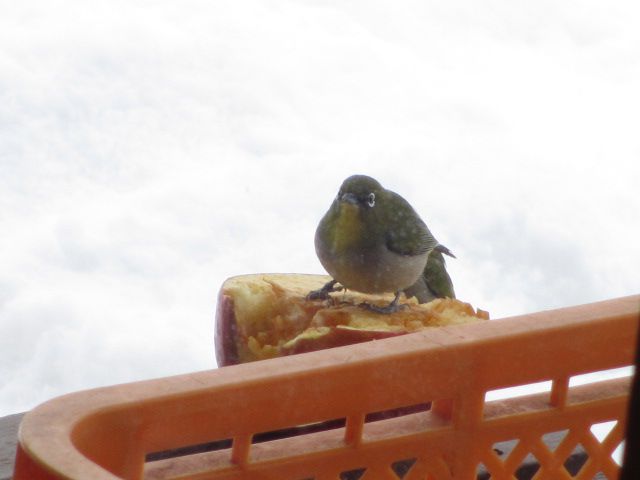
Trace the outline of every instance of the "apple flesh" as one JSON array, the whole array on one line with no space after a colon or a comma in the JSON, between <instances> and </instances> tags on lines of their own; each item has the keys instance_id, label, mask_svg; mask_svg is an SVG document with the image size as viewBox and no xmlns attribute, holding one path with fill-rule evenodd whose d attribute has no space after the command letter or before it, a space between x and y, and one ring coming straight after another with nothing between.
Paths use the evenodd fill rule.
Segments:
<instances>
[{"instance_id":1,"label":"apple flesh","mask_svg":"<svg viewBox=\"0 0 640 480\"><path fill-rule=\"evenodd\" d=\"M229 365L341 346L406 334L427 328L487 320L488 313L456 299L438 299L425 304L418 304L415 299L403 300L407 307L392 314L379 314L356 306L363 302L384 306L393 299L393 295L369 295L350 291L333 293L330 300L307 300L306 295L311 291L321 288L331 278L320 275L289 274L256 274L233 277L225 281L219 293L216 315L215 336L216 359L219 366Z\"/></svg>"}]
</instances>

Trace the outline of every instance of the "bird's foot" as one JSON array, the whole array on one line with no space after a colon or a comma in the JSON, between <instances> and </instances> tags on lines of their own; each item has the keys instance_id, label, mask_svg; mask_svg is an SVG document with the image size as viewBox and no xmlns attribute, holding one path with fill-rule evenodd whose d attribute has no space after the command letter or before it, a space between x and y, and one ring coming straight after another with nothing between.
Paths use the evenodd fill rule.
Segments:
<instances>
[{"instance_id":1,"label":"bird's foot","mask_svg":"<svg viewBox=\"0 0 640 480\"><path fill-rule=\"evenodd\" d=\"M384 314L391 314L399 311L407 307L407 305L399 303L400 291L397 291L394 299L386 307L382 307L364 302L360 303L358 306L377 313Z\"/></svg>"},{"instance_id":2,"label":"bird's foot","mask_svg":"<svg viewBox=\"0 0 640 480\"><path fill-rule=\"evenodd\" d=\"M330 298L330 293L338 291L343 290L343 287L334 287L337 282L336 280L332 280L324 285L323 287L317 290L314 290L308 293L305 300L326 300Z\"/></svg>"},{"instance_id":3,"label":"bird's foot","mask_svg":"<svg viewBox=\"0 0 640 480\"><path fill-rule=\"evenodd\" d=\"M391 314L402 310L408 307L407 305L392 302L386 306L383 307L365 302L361 302L358 306L367 310L382 314Z\"/></svg>"}]
</instances>

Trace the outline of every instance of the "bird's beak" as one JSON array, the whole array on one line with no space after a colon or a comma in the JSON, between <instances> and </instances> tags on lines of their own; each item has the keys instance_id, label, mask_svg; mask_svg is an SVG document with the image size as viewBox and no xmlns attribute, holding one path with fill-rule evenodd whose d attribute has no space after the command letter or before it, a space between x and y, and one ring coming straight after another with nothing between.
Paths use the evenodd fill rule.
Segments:
<instances>
[{"instance_id":1,"label":"bird's beak","mask_svg":"<svg viewBox=\"0 0 640 480\"><path fill-rule=\"evenodd\" d=\"M345 193L340 197L340 201L346 203L354 205L358 205L358 200L356 196L352 193Z\"/></svg>"}]
</instances>

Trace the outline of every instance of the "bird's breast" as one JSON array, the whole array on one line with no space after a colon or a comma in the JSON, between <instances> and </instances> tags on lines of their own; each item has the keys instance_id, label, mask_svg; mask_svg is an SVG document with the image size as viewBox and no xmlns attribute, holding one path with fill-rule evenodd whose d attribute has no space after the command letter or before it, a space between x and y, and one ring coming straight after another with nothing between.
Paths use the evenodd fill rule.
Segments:
<instances>
[{"instance_id":1,"label":"bird's breast","mask_svg":"<svg viewBox=\"0 0 640 480\"><path fill-rule=\"evenodd\" d=\"M333 228L330 229L330 235L329 242L331 250L338 253L345 252L361 248L364 242L366 243L364 223L360 217L358 206L347 204L341 206L339 214L335 219Z\"/></svg>"}]
</instances>

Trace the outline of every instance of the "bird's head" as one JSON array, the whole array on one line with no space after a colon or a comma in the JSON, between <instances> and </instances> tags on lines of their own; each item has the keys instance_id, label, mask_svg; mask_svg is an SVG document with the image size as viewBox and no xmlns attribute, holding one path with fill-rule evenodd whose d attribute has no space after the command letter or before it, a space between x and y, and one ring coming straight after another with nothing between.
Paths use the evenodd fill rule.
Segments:
<instances>
[{"instance_id":1,"label":"bird's head","mask_svg":"<svg viewBox=\"0 0 640 480\"><path fill-rule=\"evenodd\" d=\"M343 251L360 247L374 241L376 237L372 230L378 227L375 210L377 201L384 193L383 187L373 178L362 175L355 175L346 179L341 186L331 208L320 225L320 229L326 232L331 239L332 251Z\"/></svg>"},{"instance_id":2,"label":"bird's head","mask_svg":"<svg viewBox=\"0 0 640 480\"><path fill-rule=\"evenodd\" d=\"M344 181L337 195L336 200L340 206L341 210L350 211L354 212L360 210L366 211L375 207L376 201L384 190L380 183L371 177L363 175L353 175Z\"/></svg>"}]
</instances>

